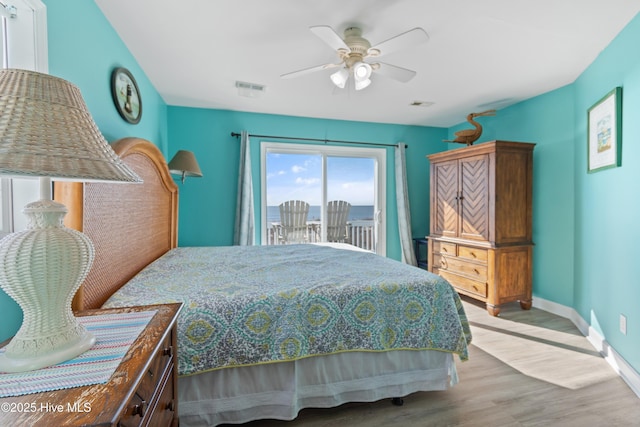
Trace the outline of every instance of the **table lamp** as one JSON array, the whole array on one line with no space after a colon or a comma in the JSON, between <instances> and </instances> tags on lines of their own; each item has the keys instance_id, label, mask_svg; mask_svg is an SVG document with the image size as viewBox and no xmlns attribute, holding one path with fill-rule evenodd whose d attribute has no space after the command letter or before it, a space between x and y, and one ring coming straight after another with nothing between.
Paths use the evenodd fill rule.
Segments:
<instances>
[{"instance_id":1,"label":"table lamp","mask_svg":"<svg viewBox=\"0 0 640 427\"><path fill-rule=\"evenodd\" d=\"M140 178L117 156L102 135L92 118L77 87L62 79L46 74L26 70L0 69L0 175L19 177L38 177L40 181L40 200L27 205L23 211L27 216L29 223L26 230L10 234L0 241L0 288L19 304L23 312L23 323L16 334L0 354L0 372L20 372L38 369L71 359L89 349L95 341L95 337L78 322L71 309L72 299L90 269L94 256L93 245L85 234L66 228L62 222L67 208L51 199L51 180L142 182Z\"/></svg>"}]
</instances>

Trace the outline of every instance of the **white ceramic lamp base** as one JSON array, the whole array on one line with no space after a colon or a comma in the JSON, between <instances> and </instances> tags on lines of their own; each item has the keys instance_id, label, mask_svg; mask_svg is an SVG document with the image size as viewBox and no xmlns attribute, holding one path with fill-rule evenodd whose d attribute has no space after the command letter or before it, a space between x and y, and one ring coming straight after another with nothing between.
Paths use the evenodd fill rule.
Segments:
<instances>
[{"instance_id":1,"label":"white ceramic lamp base","mask_svg":"<svg viewBox=\"0 0 640 427\"><path fill-rule=\"evenodd\" d=\"M72 299L90 269L94 255L93 245L84 234L64 227L62 220L67 211L64 205L50 200L43 200L26 205L24 212L29 218L28 230L11 234L0 241L0 287L19 304L23 311L23 324L0 356L0 372L20 372L38 369L71 359L89 349L95 343L95 337L80 324L74 316L71 307Z\"/></svg>"}]
</instances>

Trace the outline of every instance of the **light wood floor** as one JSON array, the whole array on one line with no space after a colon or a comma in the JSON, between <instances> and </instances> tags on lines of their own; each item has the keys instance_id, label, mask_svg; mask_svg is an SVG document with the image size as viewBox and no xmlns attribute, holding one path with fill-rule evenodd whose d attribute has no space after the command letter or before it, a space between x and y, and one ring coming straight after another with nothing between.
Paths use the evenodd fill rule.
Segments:
<instances>
[{"instance_id":1,"label":"light wood floor","mask_svg":"<svg viewBox=\"0 0 640 427\"><path fill-rule=\"evenodd\" d=\"M456 360L460 382L448 391L416 393L406 397L404 406L393 406L388 400L371 403L354 403L328 409L306 409L293 421L258 421L246 424L245 427L318 427L337 426L360 427L389 426L409 427L418 426L544 426L582 427L601 426L640 426L640 400L580 333L571 321L534 308L529 311L522 311L517 303L505 306L498 318L490 317L482 306L465 299L465 309L471 323L473 337L469 361L462 363Z\"/></svg>"}]
</instances>

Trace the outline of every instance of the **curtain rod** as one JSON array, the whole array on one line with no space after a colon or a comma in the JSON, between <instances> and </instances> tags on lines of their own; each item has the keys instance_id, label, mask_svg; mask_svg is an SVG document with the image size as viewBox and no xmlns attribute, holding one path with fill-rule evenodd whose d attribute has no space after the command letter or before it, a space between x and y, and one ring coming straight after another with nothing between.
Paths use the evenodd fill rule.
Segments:
<instances>
[{"instance_id":1,"label":"curtain rod","mask_svg":"<svg viewBox=\"0 0 640 427\"><path fill-rule=\"evenodd\" d=\"M277 136L263 135L249 134L250 137L266 138L281 139L285 140L308 141L330 143L342 143L347 144L368 145L394 147L398 146L398 144L390 144L370 142L349 141L345 140L322 139L314 138L288 137L284 136ZM241 133L231 132L231 136L236 138L241 136ZM408 148L407 143L404 147Z\"/></svg>"}]
</instances>

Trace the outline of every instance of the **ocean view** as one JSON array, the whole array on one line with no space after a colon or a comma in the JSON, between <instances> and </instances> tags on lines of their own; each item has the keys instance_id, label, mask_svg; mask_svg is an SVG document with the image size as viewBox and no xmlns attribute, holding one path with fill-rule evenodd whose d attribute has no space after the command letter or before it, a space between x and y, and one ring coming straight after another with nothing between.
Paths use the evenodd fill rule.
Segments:
<instances>
[{"instance_id":1,"label":"ocean view","mask_svg":"<svg viewBox=\"0 0 640 427\"><path fill-rule=\"evenodd\" d=\"M348 218L349 221L362 220L372 220L374 215L374 206L370 205L357 205L351 207ZM280 222L279 206L267 206L267 222ZM319 205L315 206L311 205L309 210L308 219L310 221L320 221L321 210Z\"/></svg>"}]
</instances>

